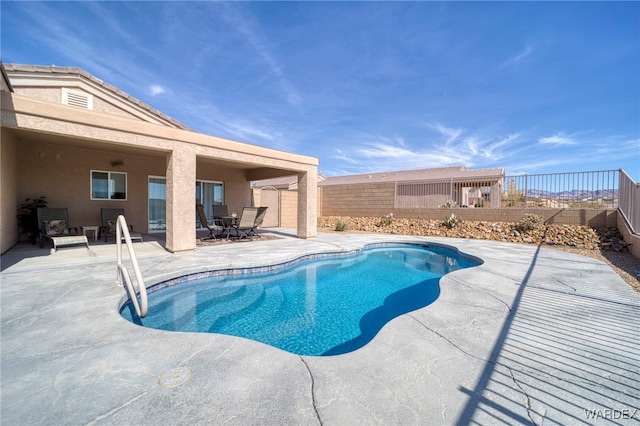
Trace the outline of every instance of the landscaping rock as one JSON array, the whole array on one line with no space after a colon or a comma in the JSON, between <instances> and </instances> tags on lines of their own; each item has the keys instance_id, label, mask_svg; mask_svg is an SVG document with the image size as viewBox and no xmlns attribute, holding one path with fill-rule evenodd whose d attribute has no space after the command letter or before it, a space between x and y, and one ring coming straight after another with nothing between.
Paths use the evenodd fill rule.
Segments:
<instances>
[{"instance_id":1,"label":"landscaping rock","mask_svg":"<svg viewBox=\"0 0 640 426\"><path fill-rule=\"evenodd\" d=\"M573 247L591 250L595 250L608 243L611 248L612 244L617 248L624 244L621 237L615 228L607 228L599 233L589 226L576 225L538 224L531 229L518 231L519 224L508 222L464 221L450 228L444 225L444 221L415 219L395 218L385 222L383 218L367 217L331 217L318 217L318 227L327 230L334 230L336 222L341 220L347 223L347 230L358 232L372 232L403 235L436 236L490 240L541 245L542 244Z\"/></svg>"}]
</instances>

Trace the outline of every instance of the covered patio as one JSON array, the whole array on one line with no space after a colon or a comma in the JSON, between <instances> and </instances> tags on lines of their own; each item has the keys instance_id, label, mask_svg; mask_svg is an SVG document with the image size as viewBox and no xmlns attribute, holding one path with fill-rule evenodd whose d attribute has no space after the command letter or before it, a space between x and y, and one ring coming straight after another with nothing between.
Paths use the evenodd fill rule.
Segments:
<instances>
[{"instance_id":1,"label":"covered patio","mask_svg":"<svg viewBox=\"0 0 640 426\"><path fill-rule=\"evenodd\" d=\"M49 207L65 207L69 209L70 226L96 225L100 223L100 208L123 208L128 221L138 231L144 233L159 231L166 232L166 249L172 252L192 251L196 246L195 201L211 201L213 196L198 192L205 185L216 187L216 202L228 205L230 209L241 212L243 207L251 205L250 183L255 180L294 174L298 177L301 196L298 205L297 237L310 238L316 235L317 159L198 133L191 130L81 70L70 68L7 65L7 81L3 84L1 152L2 165L1 252L5 252L20 239L16 215L19 206L25 199L45 196ZM65 90L91 98L91 108L65 104ZM100 178L110 185L115 181L121 187L105 196L95 190ZM162 188L160 200L154 198L152 184Z\"/></svg>"}]
</instances>

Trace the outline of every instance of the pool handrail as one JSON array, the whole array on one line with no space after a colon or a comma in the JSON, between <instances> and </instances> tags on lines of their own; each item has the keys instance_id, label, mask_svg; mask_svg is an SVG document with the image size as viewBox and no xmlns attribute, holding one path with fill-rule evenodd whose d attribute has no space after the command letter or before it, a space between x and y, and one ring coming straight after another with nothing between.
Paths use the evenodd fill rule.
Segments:
<instances>
[{"instance_id":1,"label":"pool handrail","mask_svg":"<svg viewBox=\"0 0 640 426\"><path fill-rule=\"evenodd\" d=\"M140 270L125 217L119 214L116 221L116 235L117 257L117 278L116 282L118 286L123 286L123 277L126 285L126 290L139 318L146 317L148 310L148 302L146 288ZM139 302L129 272L122 262L122 241L123 237L127 247L138 286L138 291L140 298Z\"/></svg>"}]
</instances>

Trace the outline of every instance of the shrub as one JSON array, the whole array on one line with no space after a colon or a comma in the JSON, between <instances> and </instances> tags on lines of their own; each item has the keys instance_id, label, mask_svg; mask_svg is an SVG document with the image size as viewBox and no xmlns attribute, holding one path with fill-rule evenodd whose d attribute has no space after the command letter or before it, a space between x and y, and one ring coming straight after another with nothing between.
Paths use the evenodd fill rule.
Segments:
<instances>
[{"instance_id":1,"label":"shrub","mask_svg":"<svg viewBox=\"0 0 640 426\"><path fill-rule=\"evenodd\" d=\"M37 218L37 208L42 207L47 207L48 202L45 196L40 196L40 197L32 199L27 198L24 203L19 206L17 214L18 223L21 228L21 233L27 233L31 243L35 245L35 237L38 232L39 226Z\"/></svg>"},{"instance_id":2,"label":"shrub","mask_svg":"<svg viewBox=\"0 0 640 426\"><path fill-rule=\"evenodd\" d=\"M529 213L527 213L523 219L517 224L517 229L521 231L530 231L536 228L540 225L544 223L544 218L541 216Z\"/></svg>"},{"instance_id":3,"label":"shrub","mask_svg":"<svg viewBox=\"0 0 640 426\"><path fill-rule=\"evenodd\" d=\"M458 207L458 203L457 202L453 200L450 200L445 203L439 206L439 208L447 209L448 208L456 208Z\"/></svg>"},{"instance_id":4,"label":"shrub","mask_svg":"<svg viewBox=\"0 0 640 426\"><path fill-rule=\"evenodd\" d=\"M386 217L381 218L381 223L380 221L381 226L390 226L393 221L393 213L389 213L391 214L384 216Z\"/></svg>"},{"instance_id":5,"label":"shrub","mask_svg":"<svg viewBox=\"0 0 640 426\"><path fill-rule=\"evenodd\" d=\"M458 218L452 213L449 217L444 220L443 225L449 229L453 228L458 224L462 222L462 220Z\"/></svg>"},{"instance_id":6,"label":"shrub","mask_svg":"<svg viewBox=\"0 0 640 426\"><path fill-rule=\"evenodd\" d=\"M337 231L341 232L346 230L347 228L347 222L341 219L339 219L335 224L335 228L334 226L335 231Z\"/></svg>"}]
</instances>

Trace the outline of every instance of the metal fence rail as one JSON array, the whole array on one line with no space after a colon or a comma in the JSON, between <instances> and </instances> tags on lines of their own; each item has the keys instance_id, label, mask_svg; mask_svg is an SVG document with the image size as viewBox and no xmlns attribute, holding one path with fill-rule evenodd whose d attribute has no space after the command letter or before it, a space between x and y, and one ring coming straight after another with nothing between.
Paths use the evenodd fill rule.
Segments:
<instances>
[{"instance_id":1,"label":"metal fence rail","mask_svg":"<svg viewBox=\"0 0 640 426\"><path fill-rule=\"evenodd\" d=\"M499 181L475 180L450 180L434 181L398 182L396 185L394 207L399 208L439 208L443 205L449 205L453 204L460 207L499 207L500 199L500 185Z\"/></svg>"},{"instance_id":2,"label":"metal fence rail","mask_svg":"<svg viewBox=\"0 0 640 426\"><path fill-rule=\"evenodd\" d=\"M619 206L619 210L634 234L640 234L640 183L637 183L622 170L620 171Z\"/></svg>"},{"instance_id":3,"label":"metal fence rail","mask_svg":"<svg viewBox=\"0 0 640 426\"><path fill-rule=\"evenodd\" d=\"M544 174L506 176L502 191L502 207L539 208L617 208L619 201L620 170L608 170L604 171L596 171Z\"/></svg>"}]
</instances>

